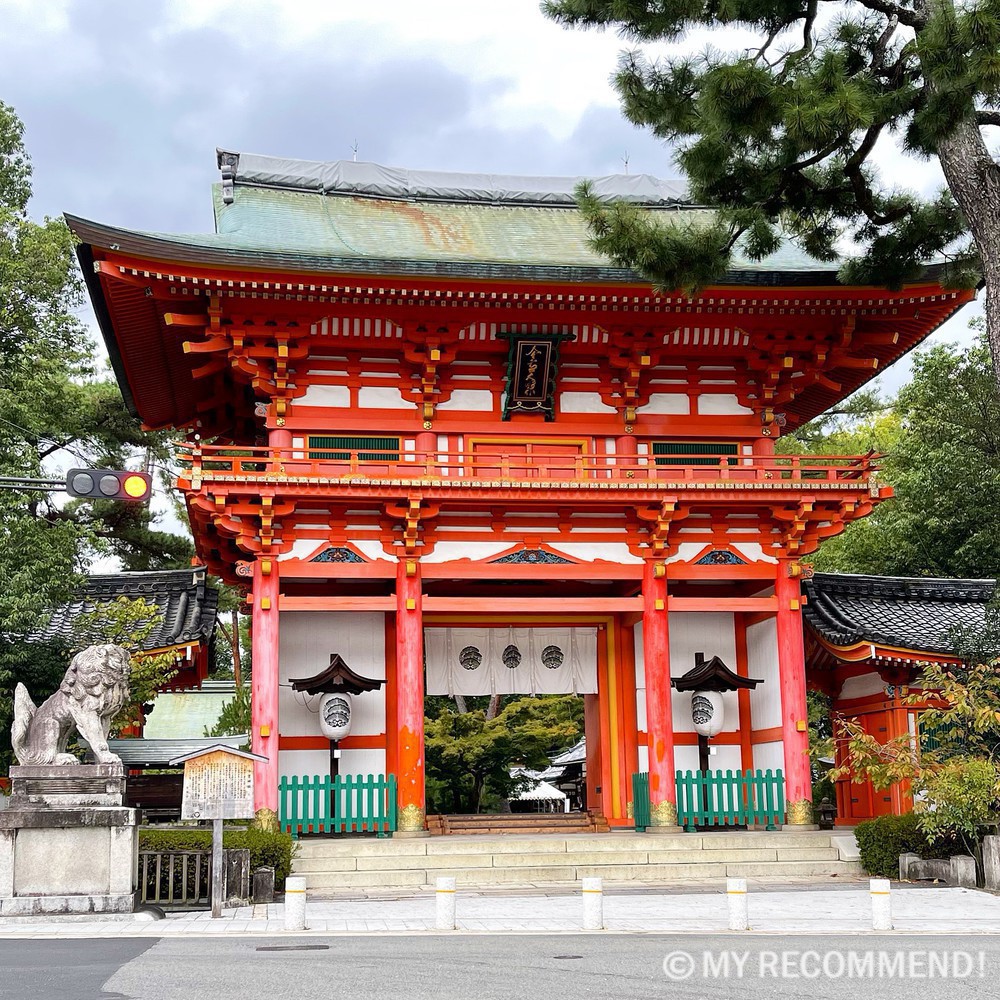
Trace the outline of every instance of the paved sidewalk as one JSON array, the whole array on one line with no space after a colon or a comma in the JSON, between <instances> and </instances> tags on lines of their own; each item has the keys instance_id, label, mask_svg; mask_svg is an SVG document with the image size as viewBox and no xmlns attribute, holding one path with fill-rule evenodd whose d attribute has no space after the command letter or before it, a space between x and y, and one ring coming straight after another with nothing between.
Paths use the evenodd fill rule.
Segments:
<instances>
[{"instance_id":1,"label":"paved sidewalk","mask_svg":"<svg viewBox=\"0 0 1000 1000\"><path fill-rule=\"evenodd\" d=\"M0 918L0 937L156 937L271 934L283 931L283 903L227 909L223 918L214 921L209 913L173 914L162 920L136 919L125 920L26 918ZM754 932L797 934L871 933L868 887L855 885L841 888L803 888L793 891L752 891L749 899L751 927ZM723 886L712 891L684 892L604 893L605 929L612 932L678 933L725 932L727 928L727 902ZM579 932L582 928L582 903L580 895L464 894L460 891L457 898L458 931L474 933ZM892 897L894 927L897 932L986 934L1000 932L1000 897L961 888L894 886ZM427 894L395 899L366 899L308 900L307 933L319 934L433 933L435 900Z\"/></svg>"}]
</instances>

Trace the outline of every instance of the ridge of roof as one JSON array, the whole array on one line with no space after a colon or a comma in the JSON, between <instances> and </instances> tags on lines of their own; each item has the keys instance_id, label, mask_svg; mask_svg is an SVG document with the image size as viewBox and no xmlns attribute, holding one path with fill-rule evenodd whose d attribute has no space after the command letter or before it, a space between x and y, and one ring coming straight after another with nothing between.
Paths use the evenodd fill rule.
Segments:
<instances>
[{"instance_id":1,"label":"ridge of roof","mask_svg":"<svg viewBox=\"0 0 1000 1000\"><path fill-rule=\"evenodd\" d=\"M626 201L649 207L694 207L688 199L686 184L678 179L663 179L647 174L616 174L593 177L512 175L446 171L416 170L354 160L312 161L217 149L217 163L222 174L223 200L231 204L236 186L253 186L320 193L325 195L363 197L388 200L519 205L576 208L575 189L580 182L588 180L599 197Z\"/></svg>"},{"instance_id":2,"label":"ridge of roof","mask_svg":"<svg viewBox=\"0 0 1000 1000\"><path fill-rule=\"evenodd\" d=\"M822 593L868 596L899 600L935 601L945 603L981 603L990 599L997 588L997 580L985 579L911 577L895 577L860 574L816 573L805 585L807 590L819 589Z\"/></svg>"}]
</instances>

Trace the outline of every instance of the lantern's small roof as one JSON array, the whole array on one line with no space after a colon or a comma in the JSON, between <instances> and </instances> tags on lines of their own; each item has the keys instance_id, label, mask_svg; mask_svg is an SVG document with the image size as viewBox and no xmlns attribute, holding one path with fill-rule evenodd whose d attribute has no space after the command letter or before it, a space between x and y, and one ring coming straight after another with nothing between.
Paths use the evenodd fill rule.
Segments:
<instances>
[{"instance_id":1,"label":"lantern's small roof","mask_svg":"<svg viewBox=\"0 0 1000 1000\"><path fill-rule=\"evenodd\" d=\"M314 676L306 678L290 679L292 689L313 695L322 693L343 692L354 694L377 690L384 684L383 680L363 677L352 670L338 653L331 653L329 666Z\"/></svg>"},{"instance_id":2,"label":"lantern's small roof","mask_svg":"<svg viewBox=\"0 0 1000 1000\"><path fill-rule=\"evenodd\" d=\"M222 752L228 755L244 759L258 761L267 761L267 757L237 748L222 742L216 742L209 746L200 748L169 761L169 766L174 767L194 759L209 755L216 752Z\"/></svg>"},{"instance_id":3,"label":"lantern's small roof","mask_svg":"<svg viewBox=\"0 0 1000 1000\"><path fill-rule=\"evenodd\" d=\"M703 653L697 651L695 655L695 667L682 676L671 680L671 684L677 691L712 691L721 692L742 689L753 689L763 681L735 674L717 655L706 661Z\"/></svg>"}]
</instances>

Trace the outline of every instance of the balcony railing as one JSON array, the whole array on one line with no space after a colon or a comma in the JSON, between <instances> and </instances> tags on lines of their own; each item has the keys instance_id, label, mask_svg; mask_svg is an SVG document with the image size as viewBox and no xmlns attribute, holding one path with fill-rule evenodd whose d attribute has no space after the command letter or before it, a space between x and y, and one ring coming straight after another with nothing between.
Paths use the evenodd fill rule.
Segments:
<instances>
[{"instance_id":1,"label":"balcony railing","mask_svg":"<svg viewBox=\"0 0 1000 1000\"><path fill-rule=\"evenodd\" d=\"M213 445L183 445L179 453L182 480L190 480L195 489L202 480L302 481L371 483L383 480L431 479L470 485L511 485L544 482L600 486L602 482L628 480L678 484L717 483L721 480L764 483L794 482L854 484L861 487L877 469L877 455L691 455L686 456L555 454L484 455L477 452L353 451L324 452L320 458L300 448L237 448Z\"/></svg>"},{"instance_id":2,"label":"balcony railing","mask_svg":"<svg viewBox=\"0 0 1000 1000\"><path fill-rule=\"evenodd\" d=\"M323 451L321 457L303 448L238 448L209 445L181 445L179 453L182 481L189 480L194 488L204 480L241 480L276 481L285 479L368 484L384 480L437 480L469 485L514 485L526 482L562 482L599 487L602 482L627 480L682 484L715 483L726 479L741 482L796 482L853 484L861 487L877 469L877 455L852 456L772 455L697 455L671 456L520 453L504 455L463 452L376 451L371 449Z\"/></svg>"}]
</instances>

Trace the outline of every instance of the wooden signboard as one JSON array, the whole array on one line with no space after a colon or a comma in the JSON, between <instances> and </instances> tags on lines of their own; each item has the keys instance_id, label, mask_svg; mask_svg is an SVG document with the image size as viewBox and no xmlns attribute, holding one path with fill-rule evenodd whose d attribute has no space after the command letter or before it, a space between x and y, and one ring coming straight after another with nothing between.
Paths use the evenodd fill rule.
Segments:
<instances>
[{"instance_id":1,"label":"wooden signboard","mask_svg":"<svg viewBox=\"0 0 1000 1000\"><path fill-rule=\"evenodd\" d=\"M496 336L511 341L508 357L503 418L507 420L512 412L542 413L547 421L554 419L554 394L560 342L573 338L570 334L555 334L527 335L503 332Z\"/></svg>"},{"instance_id":2,"label":"wooden signboard","mask_svg":"<svg viewBox=\"0 0 1000 1000\"><path fill-rule=\"evenodd\" d=\"M182 800L182 819L197 820L213 820L212 870L212 914L214 918L222 917L223 820L254 817L254 762L265 758L220 744L202 749L171 761L171 766L184 765L184 774Z\"/></svg>"},{"instance_id":3,"label":"wooden signboard","mask_svg":"<svg viewBox=\"0 0 1000 1000\"><path fill-rule=\"evenodd\" d=\"M227 750L216 749L185 762L182 804L182 819L197 820L251 818L254 814L253 791L253 775L254 761Z\"/></svg>"}]
</instances>

